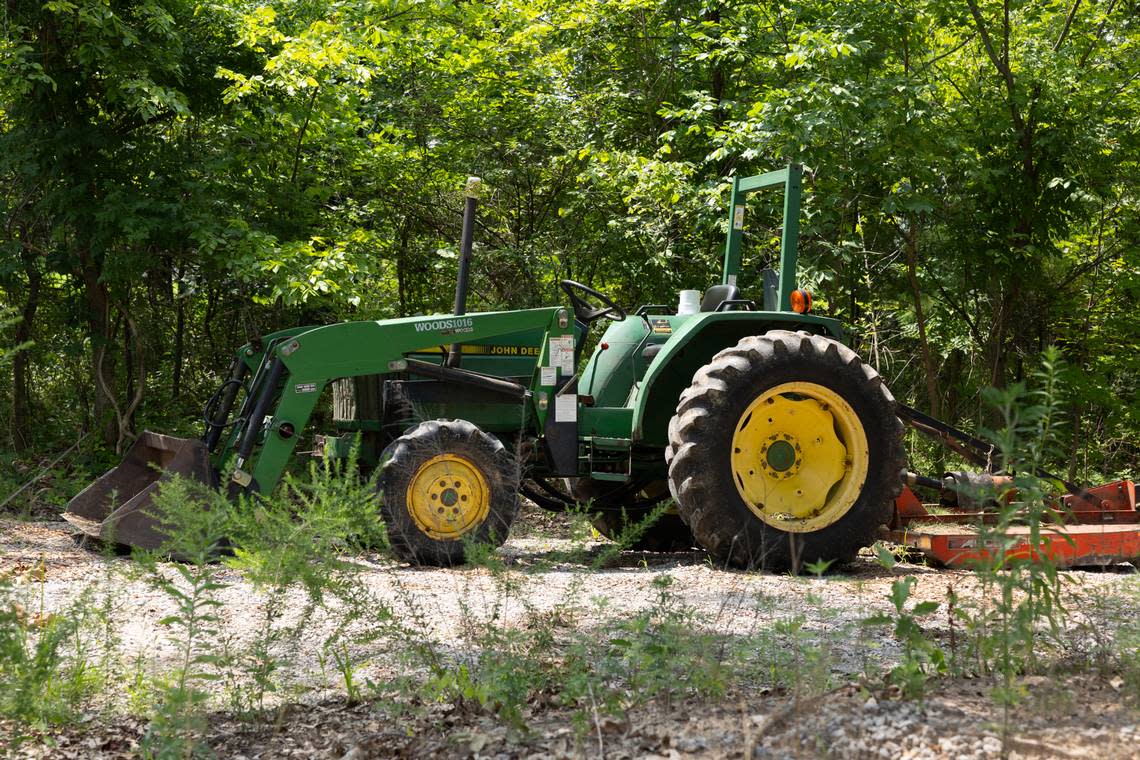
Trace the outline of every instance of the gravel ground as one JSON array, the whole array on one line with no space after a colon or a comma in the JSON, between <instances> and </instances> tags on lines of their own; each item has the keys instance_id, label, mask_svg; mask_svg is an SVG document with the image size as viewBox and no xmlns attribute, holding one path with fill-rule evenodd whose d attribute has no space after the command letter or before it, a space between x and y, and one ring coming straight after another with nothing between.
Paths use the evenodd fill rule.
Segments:
<instances>
[{"instance_id":1,"label":"gravel ground","mask_svg":"<svg viewBox=\"0 0 1140 760\"><path fill-rule=\"evenodd\" d=\"M628 721L599 720L586 740L570 731L566 711L536 708L528 717L529 735L508 734L494 719L447 705L426 705L412 716L395 717L374 706L346 706L335 690L336 676L321 667L320 644L335 631L343 611L334 602L307 623L288 677L297 690L281 697L307 704L269 733L217 716L210 741L220 756L274 757L503 756L674 756L691 754L714 757L997 757L1001 749L989 683L943 679L923 704L899 699L889 690L844 685L803 705L792 689L758 689L732 694L714 704L691 700L682 705L651 704L631 711ZM560 614L568 601L576 600L575 624L586 628L596 617L625 618L653 604L666 574L676 601L692 608L698 625L723 637L747 637L772 628L773 622L794 620L803 627L800 641L825 648L833 683L847 683L865 672L888 669L899 657L896 642L859 624L867 615L891 610L887 597L892 582L906 573L917 577L913 599L944 602L949 588L966 604L979 593L971 573L904 564L887 571L866 557L822 579L717 570L700 554L623 553L615 566L593 571L587 561L566 559L575 546L547 521L532 515L502 552L518 585L509 590L485 569L414 569L374 557L360 557L362 579L373 596L403 619L418 616L421 631L447 651L462 652L472 624L495 615L502 625L525 625L531 617ZM119 658L162 672L172 667L178 654L158 621L175 611L170 598L152 588L125 557L105 557L76 547L62 522L21 523L0 521L0 571L21 575L37 614L59 613L87 587L109 596ZM1076 675L1025 683L1030 698L1018 707L1011 757L1140 757L1137 712L1108 673L1104 678ZM1120 625L1121 606L1140 597L1136 572L1124 571L1066 572L1074 612L1069 639L1074 650L1093 650L1109 625ZM131 757L143 726L138 720L93 718L90 724L10 749L11 757ZM224 634L237 648L252 641L264 616L265 597L233 570L222 569L219 613ZM358 679L381 683L407 670L382 640L353 652L361 663ZM289 592L282 621L298 620L305 602L302 591ZM934 636L945 639L945 615L939 612L929 622ZM0 736L18 731L12 724L0 724ZM161 571L174 578L175 568L168 565Z\"/></svg>"}]
</instances>

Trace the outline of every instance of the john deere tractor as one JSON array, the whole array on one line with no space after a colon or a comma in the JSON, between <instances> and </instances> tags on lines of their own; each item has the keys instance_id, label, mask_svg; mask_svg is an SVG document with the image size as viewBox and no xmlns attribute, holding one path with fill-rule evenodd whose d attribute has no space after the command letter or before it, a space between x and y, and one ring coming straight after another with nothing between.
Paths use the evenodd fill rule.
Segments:
<instances>
[{"instance_id":1,"label":"john deere tractor","mask_svg":"<svg viewBox=\"0 0 1140 760\"><path fill-rule=\"evenodd\" d=\"M222 386L207 406L202 438L185 440L144 432L123 462L72 500L66 517L88 534L152 548L164 539L149 508L154 490L174 474L198 478L233 495L267 493L277 485L325 390L336 385L335 430L320 438L323 448L339 454L361 439L364 466L381 468L378 496L394 551L409 562L446 565L461 562L471 542L499 544L506 539L523 493L548 510L584 504L603 533L614 533L671 497L675 507L641 537L645 548L703 547L718 561L742 567L785 568L811 561L852 557L890 517L905 463L896 404L877 373L845 345L839 322L811 313L811 298L796 282L801 169L795 167L734 181L722 277L699 297L683 292L681 307L649 303L629 312L604 293L575 281L560 282L568 305L517 311L464 313L476 190L469 189L455 313L297 328L269 335L239 348ZM760 293L743 293L737 288L746 196L766 188L783 189L784 212L779 271L765 270ZM582 356L590 331L601 329L591 356Z\"/></svg>"}]
</instances>

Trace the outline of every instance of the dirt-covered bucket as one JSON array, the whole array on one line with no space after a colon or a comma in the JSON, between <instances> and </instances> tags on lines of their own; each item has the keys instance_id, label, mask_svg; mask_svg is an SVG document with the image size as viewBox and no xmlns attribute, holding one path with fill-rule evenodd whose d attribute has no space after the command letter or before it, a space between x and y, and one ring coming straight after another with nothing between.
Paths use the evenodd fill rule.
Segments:
<instances>
[{"instance_id":1,"label":"dirt-covered bucket","mask_svg":"<svg viewBox=\"0 0 1140 760\"><path fill-rule=\"evenodd\" d=\"M166 538L152 509L153 499L161 483L177 474L212 486L216 485L216 476L211 466L206 446L201 440L180 438L144 431L130 448L120 464L97 479L70 501L62 517L87 535L103 541L146 549L158 549Z\"/></svg>"}]
</instances>

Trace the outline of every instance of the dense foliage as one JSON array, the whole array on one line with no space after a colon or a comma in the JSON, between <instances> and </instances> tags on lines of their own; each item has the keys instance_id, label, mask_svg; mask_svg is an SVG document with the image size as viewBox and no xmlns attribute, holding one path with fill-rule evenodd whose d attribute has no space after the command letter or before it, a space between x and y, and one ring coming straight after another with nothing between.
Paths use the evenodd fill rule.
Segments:
<instances>
[{"instance_id":1,"label":"dense foliage","mask_svg":"<svg viewBox=\"0 0 1140 760\"><path fill-rule=\"evenodd\" d=\"M800 161L808 170L801 262L821 311L844 320L899 397L964 426L985 423L978 389L1014 383L1032 370L1043 347L1056 344L1070 368L1065 461L1053 463L1073 476L1128 473L1135 465L1140 437L1140 330L1130 309L1140 292L1140 13L1136 0L804 0L788 4L749 0L501 0L468 4L443 0L312 0L258 4L236 0L6 0L0 44L0 302L20 319L4 326L0 346L31 344L0 369L7 393L1 438L24 456L63 448L87 429L106 447L122 446L141 426L188 430L232 348L256 334L290 324L447 311L451 299L464 177L478 173L490 187L477 232L473 307L524 307L557 301L556 280L572 276L631 304L673 301L680 287L705 288L718 277L730 177ZM750 273L773 259L777 209L758 197L750 214Z\"/></svg>"}]
</instances>

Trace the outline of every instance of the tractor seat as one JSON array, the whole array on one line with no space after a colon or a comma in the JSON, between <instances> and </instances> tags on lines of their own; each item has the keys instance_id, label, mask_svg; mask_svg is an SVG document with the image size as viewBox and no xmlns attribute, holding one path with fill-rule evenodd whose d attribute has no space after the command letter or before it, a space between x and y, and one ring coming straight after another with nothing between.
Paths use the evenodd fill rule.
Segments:
<instances>
[{"instance_id":1,"label":"tractor seat","mask_svg":"<svg viewBox=\"0 0 1140 760\"><path fill-rule=\"evenodd\" d=\"M724 301L740 299L740 290L734 285L720 284L708 288L704 294L700 306L700 312L714 312Z\"/></svg>"}]
</instances>

